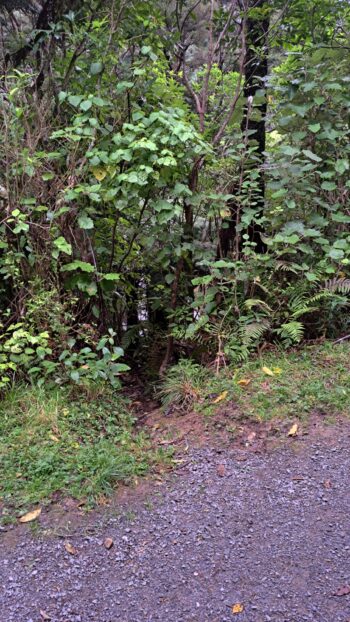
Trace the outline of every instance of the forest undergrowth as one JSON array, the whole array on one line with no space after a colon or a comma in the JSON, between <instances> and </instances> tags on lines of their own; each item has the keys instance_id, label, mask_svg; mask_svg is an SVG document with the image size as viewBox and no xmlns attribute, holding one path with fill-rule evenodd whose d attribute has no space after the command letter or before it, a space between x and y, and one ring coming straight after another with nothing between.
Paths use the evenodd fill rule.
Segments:
<instances>
[{"instance_id":1,"label":"forest undergrowth","mask_svg":"<svg viewBox=\"0 0 350 622\"><path fill-rule=\"evenodd\" d=\"M168 4L160 0L72 0L5 0L0 7L0 367L1 503L33 503L61 492L93 499L112 490L115 482L135 477L166 458L133 423L134 413L122 390L135 378L141 378L146 396L156 395L166 411L195 409L203 417L226 404L235 404L245 417L263 421L273 417L301 418L316 410L329 418L347 415L350 272L349 195L350 10L344 0L171 0Z\"/></svg>"}]
</instances>

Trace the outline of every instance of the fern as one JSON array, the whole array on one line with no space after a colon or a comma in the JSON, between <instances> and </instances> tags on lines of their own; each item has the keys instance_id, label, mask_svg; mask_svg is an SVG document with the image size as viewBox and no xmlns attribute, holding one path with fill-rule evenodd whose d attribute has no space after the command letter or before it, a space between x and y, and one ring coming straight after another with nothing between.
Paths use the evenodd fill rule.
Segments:
<instances>
[{"instance_id":1,"label":"fern","mask_svg":"<svg viewBox=\"0 0 350 622\"><path fill-rule=\"evenodd\" d=\"M270 306L264 301L260 299L248 299L244 302L244 306L249 310L253 309L255 307L259 308L264 311L266 311L272 314L272 310Z\"/></svg>"},{"instance_id":2,"label":"fern","mask_svg":"<svg viewBox=\"0 0 350 622\"><path fill-rule=\"evenodd\" d=\"M240 334L242 339L242 343L249 347L252 344L260 341L263 336L267 331L270 327L270 322L265 317L259 321L254 321L243 325L240 329Z\"/></svg>"},{"instance_id":3,"label":"fern","mask_svg":"<svg viewBox=\"0 0 350 622\"><path fill-rule=\"evenodd\" d=\"M325 290L330 292L333 293L339 292L342 294L350 294L350 279L344 277L340 278L335 277L335 278L326 281L324 285Z\"/></svg>"},{"instance_id":4,"label":"fern","mask_svg":"<svg viewBox=\"0 0 350 622\"><path fill-rule=\"evenodd\" d=\"M276 262L275 271L291 272L295 274L298 274L298 272L296 268L291 264L280 260Z\"/></svg>"},{"instance_id":5,"label":"fern","mask_svg":"<svg viewBox=\"0 0 350 622\"><path fill-rule=\"evenodd\" d=\"M328 291L323 290L317 293L312 296L306 293L298 294L291 298L289 305L291 311L291 315L295 320L301 316L313 312L318 311L320 307L319 303L325 298L329 298L332 294Z\"/></svg>"},{"instance_id":6,"label":"fern","mask_svg":"<svg viewBox=\"0 0 350 622\"><path fill-rule=\"evenodd\" d=\"M292 345L298 343L302 340L304 333L304 325L300 322L296 321L293 321L282 324L276 331L280 336L282 340L286 346Z\"/></svg>"}]
</instances>

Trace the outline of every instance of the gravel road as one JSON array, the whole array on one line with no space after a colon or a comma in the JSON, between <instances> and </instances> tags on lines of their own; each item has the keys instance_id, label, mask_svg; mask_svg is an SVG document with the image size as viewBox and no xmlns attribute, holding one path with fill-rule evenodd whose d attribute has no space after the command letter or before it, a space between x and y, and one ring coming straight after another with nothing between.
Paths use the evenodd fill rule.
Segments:
<instances>
[{"instance_id":1,"label":"gravel road","mask_svg":"<svg viewBox=\"0 0 350 622\"><path fill-rule=\"evenodd\" d=\"M331 437L296 440L265 454L244 456L232 448L221 450L207 448L190 451L183 466L164 483L154 487L146 498L137 498L120 514L110 508L107 517L100 512L91 516L95 527L91 530L76 528L68 538L31 533L30 528L23 528L11 536L5 534L0 551L0 622L37 622L50 619L56 622L235 622L350 622L350 437L349 429ZM76 548L76 554L69 554L64 547L67 540ZM108 551L103 544L106 537L113 538L114 546Z\"/></svg>"}]
</instances>

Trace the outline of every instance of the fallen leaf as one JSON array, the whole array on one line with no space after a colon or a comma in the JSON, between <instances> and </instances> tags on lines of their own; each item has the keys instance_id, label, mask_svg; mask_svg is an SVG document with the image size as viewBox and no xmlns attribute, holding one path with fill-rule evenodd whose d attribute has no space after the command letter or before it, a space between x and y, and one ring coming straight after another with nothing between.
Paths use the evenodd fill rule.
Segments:
<instances>
[{"instance_id":1,"label":"fallen leaf","mask_svg":"<svg viewBox=\"0 0 350 622\"><path fill-rule=\"evenodd\" d=\"M237 604L232 605L232 609L231 610L233 614L238 614L243 612L244 608L243 604L239 603L235 603Z\"/></svg>"},{"instance_id":2,"label":"fallen leaf","mask_svg":"<svg viewBox=\"0 0 350 622\"><path fill-rule=\"evenodd\" d=\"M106 176L107 175L107 171L105 169L97 167L94 167L91 169L94 176L98 181L102 181Z\"/></svg>"},{"instance_id":3,"label":"fallen leaf","mask_svg":"<svg viewBox=\"0 0 350 622\"><path fill-rule=\"evenodd\" d=\"M19 518L19 522L24 523L30 522L33 521L39 517L41 513L41 508L37 508L37 509L25 514Z\"/></svg>"},{"instance_id":4,"label":"fallen leaf","mask_svg":"<svg viewBox=\"0 0 350 622\"><path fill-rule=\"evenodd\" d=\"M350 585L345 585L340 587L339 587L333 595L336 596L344 596L350 594Z\"/></svg>"},{"instance_id":5,"label":"fallen leaf","mask_svg":"<svg viewBox=\"0 0 350 622\"><path fill-rule=\"evenodd\" d=\"M256 433L255 432L251 432L249 433L247 438L248 442L250 442L254 441L255 437L256 437Z\"/></svg>"},{"instance_id":6,"label":"fallen leaf","mask_svg":"<svg viewBox=\"0 0 350 622\"><path fill-rule=\"evenodd\" d=\"M247 386L251 383L251 379L243 379L245 378L238 380L237 383L238 385L243 386Z\"/></svg>"},{"instance_id":7,"label":"fallen leaf","mask_svg":"<svg viewBox=\"0 0 350 622\"><path fill-rule=\"evenodd\" d=\"M260 385L263 390L270 393L271 389L269 381L265 380Z\"/></svg>"},{"instance_id":8,"label":"fallen leaf","mask_svg":"<svg viewBox=\"0 0 350 622\"><path fill-rule=\"evenodd\" d=\"M332 485L331 480L326 480L323 482L324 488L329 489L333 486Z\"/></svg>"},{"instance_id":9,"label":"fallen leaf","mask_svg":"<svg viewBox=\"0 0 350 622\"><path fill-rule=\"evenodd\" d=\"M225 476L225 465L221 464L220 463L217 467L217 474L221 477Z\"/></svg>"},{"instance_id":10,"label":"fallen leaf","mask_svg":"<svg viewBox=\"0 0 350 622\"><path fill-rule=\"evenodd\" d=\"M107 537L104 541L104 547L108 550L109 550L113 547L114 543L113 539L109 537Z\"/></svg>"},{"instance_id":11,"label":"fallen leaf","mask_svg":"<svg viewBox=\"0 0 350 622\"><path fill-rule=\"evenodd\" d=\"M296 423L292 425L288 432L288 436L289 436L293 437L297 435L298 429L298 423L297 425Z\"/></svg>"},{"instance_id":12,"label":"fallen leaf","mask_svg":"<svg viewBox=\"0 0 350 622\"><path fill-rule=\"evenodd\" d=\"M105 506L108 505L108 499L105 494L100 493L97 497L96 501L97 505L101 506Z\"/></svg>"},{"instance_id":13,"label":"fallen leaf","mask_svg":"<svg viewBox=\"0 0 350 622\"><path fill-rule=\"evenodd\" d=\"M226 398L228 394L228 390L224 391L217 397L216 398L212 403L215 404L220 402Z\"/></svg>"},{"instance_id":14,"label":"fallen leaf","mask_svg":"<svg viewBox=\"0 0 350 622\"><path fill-rule=\"evenodd\" d=\"M282 373L282 369L278 367L274 367L273 370L272 370L274 374L278 374L277 375Z\"/></svg>"},{"instance_id":15,"label":"fallen leaf","mask_svg":"<svg viewBox=\"0 0 350 622\"><path fill-rule=\"evenodd\" d=\"M40 610L40 615L42 618L42 619L47 621L51 620L51 616L44 611L45 610Z\"/></svg>"},{"instance_id":16,"label":"fallen leaf","mask_svg":"<svg viewBox=\"0 0 350 622\"><path fill-rule=\"evenodd\" d=\"M54 434L50 434L49 437L49 438L55 442L59 443L59 439Z\"/></svg>"},{"instance_id":17,"label":"fallen leaf","mask_svg":"<svg viewBox=\"0 0 350 622\"><path fill-rule=\"evenodd\" d=\"M72 555L76 555L77 554L77 550L76 549L71 543L67 542L64 545L65 548L68 553Z\"/></svg>"},{"instance_id":18,"label":"fallen leaf","mask_svg":"<svg viewBox=\"0 0 350 622\"><path fill-rule=\"evenodd\" d=\"M273 371L269 368L265 366L261 368L263 369L262 370L266 375L273 376L275 375Z\"/></svg>"}]
</instances>

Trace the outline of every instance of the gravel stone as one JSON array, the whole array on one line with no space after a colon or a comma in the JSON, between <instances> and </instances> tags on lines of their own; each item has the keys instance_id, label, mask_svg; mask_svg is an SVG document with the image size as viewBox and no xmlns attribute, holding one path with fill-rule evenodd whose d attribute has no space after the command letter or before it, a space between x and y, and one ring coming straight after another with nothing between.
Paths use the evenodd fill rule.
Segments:
<instances>
[{"instance_id":1,"label":"gravel stone","mask_svg":"<svg viewBox=\"0 0 350 622\"><path fill-rule=\"evenodd\" d=\"M133 521L126 511L117 518L100 516L100 525L92 536L72 535L68 539L77 550L77 556L68 556L61 538L32 536L30 530L21 531L17 539L0 547L0 622L40 622L42 609L55 622L233 622L350 622L350 595L333 596L339 587L350 583L350 444L348 433L340 435L330 443L329 439L296 441L265 454L250 454L245 462L239 461L235 449L194 449L186 459L187 465L174 474L161 486L155 487L151 507L140 499L132 503ZM112 538L115 546L107 551L101 544L107 537ZM242 603L245 610L235 616L232 612L232 605ZM218 475L217 464L225 464L225 477ZM330 487L323 486L326 479L332 483Z\"/></svg>"}]
</instances>

